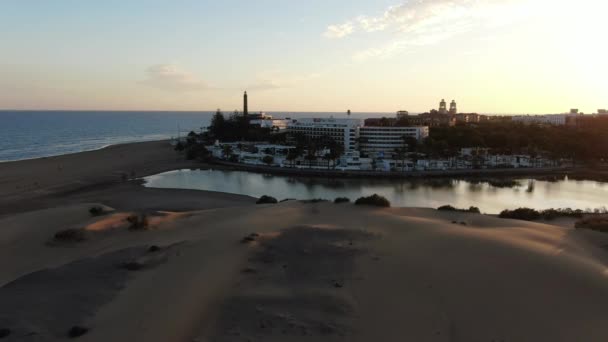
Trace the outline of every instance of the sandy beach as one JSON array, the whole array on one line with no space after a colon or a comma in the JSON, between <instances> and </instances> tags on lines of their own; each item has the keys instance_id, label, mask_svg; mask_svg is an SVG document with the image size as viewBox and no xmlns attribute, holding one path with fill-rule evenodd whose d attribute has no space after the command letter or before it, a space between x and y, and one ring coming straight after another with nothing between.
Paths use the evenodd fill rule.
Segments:
<instances>
[{"instance_id":1,"label":"sandy beach","mask_svg":"<svg viewBox=\"0 0 608 342\"><path fill-rule=\"evenodd\" d=\"M254 198L215 192L145 188L135 182L124 181L124 173L130 178L196 165L178 158L166 141L116 146L93 152L0 164L0 337L7 341L60 341L72 338L85 341L351 341L608 341L608 251L608 234L571 229L565 226L500 219L484 215L417 208L372 208L348 204L287 202L256 206ZM90 214L90 207L103 207L102 213ZM132 217L145 218L146 224L134 224Z\"/></svg>"},{"instance_id":2,"label":"sandy beach","mask_svg":"<svg viewBox=\"0 0 608 342\"><path fill-rule=\"evenodd\" d=\"M154 201L163 200L163 206L170 205L165 209L178 208L183 210L182 205L191 209L207 208L217 200L221 201L217 205L224 206L233 201L235 196L218 194L212 201L208 199L199 192L146 189L128 180L177 169L200 167L204 165L189 161L178 155L167 141L154 141L116 145L98 150L79 153L20 161L0 163L0 216L12 213L52 207L64 204L99 200L136 209ZM163 199L166 193L179 194L177 203L169 198Z\"/></svg>"}]
</instances>

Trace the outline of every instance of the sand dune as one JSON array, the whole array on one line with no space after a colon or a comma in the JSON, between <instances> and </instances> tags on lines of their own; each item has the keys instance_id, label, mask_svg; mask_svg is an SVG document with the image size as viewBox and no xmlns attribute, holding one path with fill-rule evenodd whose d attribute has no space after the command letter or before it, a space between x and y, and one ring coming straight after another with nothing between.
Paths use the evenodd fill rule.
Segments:
<instances>
[{"instance_id":1,"label":"sand dune","mask_svg":"<svg viewBox=\"0 0 608 342\"><path fill-rule=\"evenodd\" d=\"M537 223L500 219L490 216L416 208L374 209L347 204L286 202L275 205L256 205L251 197L212 192L145 188L135 182L123 182L123 173L141 175L195 164L178 159L166 142L123 145L91 152L0 165L0 338L9 341L60 341L76 331L82 341L425 341L608 341L608 234ZM147 225L135 225L125 219L133 215L146 219ZM97 217L88 212L92 206L105 206L105 212Z\"/></svg>"},{"instance_id":2,"label":"sand dune","mask_svg":"<svg viewBox=\"0 0 608 342\"><path fill-rule=\"evenodd\" d=\"M372 341L607 341L608 297L605 238L559 227L463 213L442 213L428 209L375 209L327 203L313 204L290 202L277 205L247 206L196 211L159 223L158 229L139 231L118 228L89 236L86 241L60 246L46 244L55 232L67 226L86 226L109 219L105 217L90 218L87 204L14 215L1 221L0 250L1 283L0 298L4 298L0 326L13 330L8 340L61 340L72 325L81 325L92 329L79 339L87 341L127 341L135 338L151 341ZM163 258L152 267L144 266L150 245L159 245ZM142 268L130 271L120 266L135 259ZM64 311L63 319L41 319L55 316ZM451 221L467 222L466 226Z\"/></svg>"}]
</instances>

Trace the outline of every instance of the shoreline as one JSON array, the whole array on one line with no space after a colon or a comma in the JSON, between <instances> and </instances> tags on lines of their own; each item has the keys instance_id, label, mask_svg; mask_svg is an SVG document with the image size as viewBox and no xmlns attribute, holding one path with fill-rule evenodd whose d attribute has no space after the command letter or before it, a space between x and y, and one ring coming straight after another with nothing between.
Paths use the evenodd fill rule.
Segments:
<instances>
[{"instance_id":1,"label":"shoreline","mask_svg":"<svg viewBox=\"0 0 608 342\"><path fill-rule=\"evenodd\" d=\"M152 142L166 141L170 141L171 138L158 139L154 138L154 139L147 140L127 141L123 142L113 143L106 144L100 147L79 151L48 155L44 156L39 156L35 157L18 159L4 160L0 160L0 164L17 162L35 160L73 155L81 153L92 152L101 150L115 146L132 144Z\"/></svg>"},{"instance_id":2,"label":"shoreline","mask_svg":"<svg viewBox=\"0 0 608 342\"><path fill-rule=\"evenodd\" d=\"M543 168L495 169L471 169L457 170L425 171L397 172L399 171L353 171L330 170L297 168L285 168L268 166L243 164L218 160L214 160L204 165L211 166L219 166L218 169L243 171L297 177L350 178L365 178L406 179L433 178L452 178L456 177L469 178L498 177L496 178L531 177L570 176L581 176L587 180L598 181L608 181L608 168L594 169L586 167Z\"/></svg>"},{"instance_id":3,"label":"shoreline","mask_svg":"<svg viewBox=\"0 0 608 342\"><path fill-rule=\"evenodd\" d=\"M123 184L131 179L147 176L176 169L193 167L195 163L185 160L177 155L167 140L117 144L97 150L73 153L56 156L0 163L0 215L10 213L14 210L21 212L26 210L30 207L47 207L52 206L52 201L63 195L69 197L80 192L110 187Z\"/></svg>"},{"instance_id":4,"label":"shoreline","mask_svg":"<svg viewBox=\"0 0 608 342\"><path fill-rule=\"evenodd\" d=\"M96 194L108 192L113 188L128 189L133 192L143 192L148 191L144 185L133 180L166 172L187 169L205 169L234 170L297 177L400 179L445 178L474 178L543 177L564 176L575 177L582 174L585 179L598 180L608 180L608 170L602 169L593 170L589 168L519 169L432 171L421 171L407 174L382 172L318 170L283 168L238 164L221 161L202 162L185 160L183 154L176 153L168 140L114 144L100 149L63 155L0 163L0 215L7 215L12 213L51 207L57 202L64 202L87 193ZM191 190L203 194L205 190ZM223 194L227 196L241 196L228 193ZM168 193L176 190L162 189ZM191 210L192 205L183 205Z\"/></svg>"},{"instance_id":5,"label":"shoreline","mask_svg":"<svg viewBox=\"0 0 608 342\"><path fill-rule=\"evenodd\" d=\"M426 177L435 178L466 177L477 178L488 176L503 177L550 176L563 175L594 175L584 179L597 180L592 177L603 178L608 182L608 166L602 166L598 168L593 168L584 166L578 167L528 168L496 169L469 169L410 171L403 172L397 171L368 171L325 169L296 168L256 165L237 163L216 159L206 162L184 160L182 154L174 152L176 159L183 159L174 165L160 168L158 172L150 171L137 177L145 177L160 173L182 169L185 163L189 168L200 169L212 168L228 170L234 170L292 176L340 178L375 178L380 177L388 179L397 179L420 178ZM47 156L13 160L0 160L0 168L5 165L40 161L53 160L59 158L77 158L82 155L120 147L129 148L139 144L167 143L172 139L163 139L159 140L148 140L108 144L101 147L89 150Z\"/></svg>"}]
</instances>

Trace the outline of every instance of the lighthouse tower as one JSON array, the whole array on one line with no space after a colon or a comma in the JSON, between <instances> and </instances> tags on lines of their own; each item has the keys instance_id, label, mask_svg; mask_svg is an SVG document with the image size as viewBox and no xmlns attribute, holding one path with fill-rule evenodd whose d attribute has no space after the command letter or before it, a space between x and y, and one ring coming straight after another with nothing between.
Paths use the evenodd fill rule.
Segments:
<instances>
[{"instance_id":1,"label":"lighthouse tower","mask_svg":"<svg viewBox=\"0 0 608 342\"><path fill-rule=\"evenodd\" d=\"M248 96L246 91L244 92L243 103L243 114L246 118L248 114Z\"/></svg>"}]
</instances>

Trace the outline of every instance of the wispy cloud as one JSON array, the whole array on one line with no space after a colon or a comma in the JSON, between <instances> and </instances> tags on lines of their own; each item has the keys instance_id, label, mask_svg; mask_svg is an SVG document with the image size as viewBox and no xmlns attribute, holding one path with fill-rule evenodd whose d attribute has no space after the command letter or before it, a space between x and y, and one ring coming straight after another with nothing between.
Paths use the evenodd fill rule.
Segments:
<instances>
[{"instance_id":1,"label":"wispy cloud","mask_svg":"<svg viewBox=\"0 0 608 342\"><path fill-rule=\"evenodd\" d=\"M275 69L274 71L267 71L259 74L256 82L248 86L247 89L258 90L273 90L285 88L290 88L298 85L299 83L315 79L321 76L319 73L313 73L301 75L289 75Z\"/></svg>"},{"instance_id":2,"label":"wispy cloud","mask_svg":"<svg viewBox=\"0 0 608 342\"><path fill-rule=\"evenodd\" d=\"M505 8L514 3L522 3L522 0L411 0L388 8L380 15L373 16L363 15L350 19L343 24L334 24L329 26L323 35L328 38L339 39L358 33L388 32L392 41L382 46L365 49L354 54L353 58L356 62L375 57L389 57L414 46L433 45L457 35L472 31L476 28L484 26L494 25L498 22L504 24L510 22L507 17L513 16L517 12Z\"/></svg>"},{"instance_id":3,"label":"wispy cloud","mask_svg":"<svg viewBox=\"0 0 608 342\"><path fill-rule=\"evenodd\" d=\"M345 23L337 25L332 25L328 26L326 31L323 34L324 37L331 39L337 39L345 37L353 33L354 31L354 27L353 23L349 21Z\"/></svg>"},{"instance_id":4,"label":"wispy cloud","mask_svg":"<svg viewBox=\"0 0 608 342\"><path fill-rule=\"evenodd\" d=\"M149 67L146 71L147 78L139 83L159 89L168 91L181 92L197 91L202 90L209 89L209 86L203 81L187 71L174 64L160 64Z\"/></svg>"}]
</instances>

